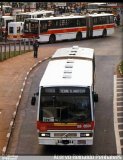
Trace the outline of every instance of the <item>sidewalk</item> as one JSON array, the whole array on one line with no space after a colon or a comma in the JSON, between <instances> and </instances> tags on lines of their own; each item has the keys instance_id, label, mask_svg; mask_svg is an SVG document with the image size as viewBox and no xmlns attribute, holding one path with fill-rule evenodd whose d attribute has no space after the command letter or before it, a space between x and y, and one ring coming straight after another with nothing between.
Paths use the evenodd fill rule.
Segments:
<instances>
[{"instance_id":1,"label":"sidewalk","mask_svg":"<svg viewBox=\"0 0 123 160\"><path fill-rule=\"evenodd\" d=\"M27 73L33 65L39 61L43 60L45 58L49 57L54 53L55 49L54 47L52 51L49 46L42 51L42 48L39 48L39 54L38 59L34 59L33 57L33 53L31 52L12 58L9 59L0 63L0 155L2 155L6 148L5 146L7 145L7 138L11 135L8 135L8 131L10 127L12 124L13 114L17 107L16 106L23 84L24 80L27 75Z\"/></svg>"}]
</instances>

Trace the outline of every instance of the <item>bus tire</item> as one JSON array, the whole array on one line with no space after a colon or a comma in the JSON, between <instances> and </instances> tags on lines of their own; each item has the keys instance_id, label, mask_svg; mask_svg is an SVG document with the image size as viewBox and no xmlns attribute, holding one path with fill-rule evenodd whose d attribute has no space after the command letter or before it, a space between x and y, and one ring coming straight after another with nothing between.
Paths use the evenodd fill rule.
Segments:
<instances>
[{"instance_id":1,"label":"bus tire","mask_svg":"<svg viewBox=\"0 0 123 160\"><path fill-rule=\"evenodd\" d=\"M56 39L55 35L50 35L49 39L49 43L52 43L50 44L55 43Z\"/></svg>"},{"instance_id":2,"label":"bus tire","mask_svg":"<svg viewBox=\"0 0 123 160\"><path fill-rule=\"evenodd\" d=\"M107 31L108 30L104 29L102 35L102 37L106 37L107 35Z\"/></svg>"},{"instance_id":3,"label":"bus tire","mask_svg":"<svg viewBox=\"0 0 123 160\"><path fill-rule=\"evenodd\" d=\"M83 40L82 39L82 33L80 32L78 32L76 36L76 40L79 41Z\"/></svg>"}]
</instances>

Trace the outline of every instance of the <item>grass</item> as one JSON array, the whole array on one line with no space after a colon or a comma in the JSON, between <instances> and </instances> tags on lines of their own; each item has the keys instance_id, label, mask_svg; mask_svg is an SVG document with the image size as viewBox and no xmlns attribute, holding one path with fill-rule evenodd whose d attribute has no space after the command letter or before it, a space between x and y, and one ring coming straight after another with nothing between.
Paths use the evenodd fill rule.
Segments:
<instances>
[{"instance_id":1,"label":"grass","mask_svg":"<svg viewBox=\"0 0 123 160\"><path fill-rule=\"evenodd\" d=\"M33 50L26 50L25 52L23 51L14 51L8 52L4 53L6 52L0 53L0 61L6 60L6 59L14 57L31 51Z\"/></svg>"},{"instance_id":2,"label":"grass","mask_svg":"<svg viewBox=\"0 0 123 160\"><path fill-rule=\"evenodd\" d=\"M123 62L122 60L118 66L118 70L121 76L123 76Z\"/></svg>"}]
</instances>

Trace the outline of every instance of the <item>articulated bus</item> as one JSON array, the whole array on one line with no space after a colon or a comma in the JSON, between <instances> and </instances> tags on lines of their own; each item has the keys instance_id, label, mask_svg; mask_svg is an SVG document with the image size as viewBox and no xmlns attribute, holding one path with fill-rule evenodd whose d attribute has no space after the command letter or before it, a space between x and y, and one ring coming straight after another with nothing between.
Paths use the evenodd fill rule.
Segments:
<instances>
[{"instance_id":1,"label":"articulated bus","mask_svg":"<svg viewBox=\"0 0 123 160\"><path fill-rule=\"evenodd\" d=\"M25 19L30 18L37 18L46 17L50 16L54 14L54 11L42 10L38 11L30 12L19 13L15 15L15 22L11 22L8 26L8 39L11 40L15 40L22 39L23 33L23 26Z\"/></svg>"},{"instance_id":2,"label":"articulated bus","mask_svg":"<svg viewBox=\"0 0 123 160\"><path fill-rule=\"evenodd\" d=\"M9 23L14 21L14 17L12 16L3 16L0 18L0 22L2 27L1 26L0 31L2 28L2 32L4 38L5 33L8 32L8 25Z\"/></svg>"},{"instance_id":3,"label":"articulated bus","mask_svg":"<svg viewBox=\"0 0 123 160\"><path fill-rule=\"evenodd\" d=\"M95 116L94 114L95 104L98 100L98 94L94 90L95 64L94 49L88 48L83 48L76 46L68 48L62 48L58 49L52 57L39 84L39 92L35 93L31 100L31 104L35 106L36 99L36 95L38 95L38 101L37 124L37 128L39 144L48 145L93 145L94 132L95 124Z\"/></svg>"},{"instance_id":4,"label":"articulated bus","mask_svg":"<svg viewBox=\"0 0 123 160\"><path fill-rule=\"evenodd\" d=\"M53 43L56 41L70 39L75 39L78 41L83 39L81 38L90 38L96 36L102 36L104 37L113 33L114 33L114 18L113 14L110 14L102 13L100 14L89 14L81 16L82 15L76 16L78 15L64 16L58 17L40 18L26 19L24 23L24 33L23 37L26 38L36 37L39 42L46 42Z\"/></svg>"}]
</instances>

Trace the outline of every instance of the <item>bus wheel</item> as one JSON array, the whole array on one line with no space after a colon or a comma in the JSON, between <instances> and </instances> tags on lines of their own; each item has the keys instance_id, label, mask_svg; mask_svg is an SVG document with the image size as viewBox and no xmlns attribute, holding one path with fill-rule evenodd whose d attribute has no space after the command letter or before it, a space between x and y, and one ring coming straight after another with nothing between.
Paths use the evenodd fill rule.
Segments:
<instances>
[{"instance_id":1,"label":"bus wheel","mask_svg":"<svg viewBox=\"0 0 123 160\"><path fill-rule=\"evenodd\" d=\"M104 29L102 35L102 37L106 37L107 35L107 31L108 30Z\"/></svg>"},{"instance_id":2,"label":"bus wheel","mask_svg":"<svg viewBox=\"0 0 123 160\"><path fill-rule=\"evenodd\" d=\"M54 43L56 40L55 35L51 35L49 38L49 43Z\"/></svg>"},{"instance_id":3,"label":"bus wheel","mask_svg":"<svg viewBox=\"0 0 123 160\"><path fill-rule=\"evenodd\" d=\"M78 41L82 40L82 33L80 32L78 32L76 36L76 40Z\"/></svg>"}]
</instances>

